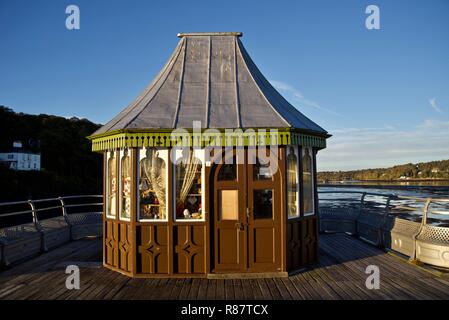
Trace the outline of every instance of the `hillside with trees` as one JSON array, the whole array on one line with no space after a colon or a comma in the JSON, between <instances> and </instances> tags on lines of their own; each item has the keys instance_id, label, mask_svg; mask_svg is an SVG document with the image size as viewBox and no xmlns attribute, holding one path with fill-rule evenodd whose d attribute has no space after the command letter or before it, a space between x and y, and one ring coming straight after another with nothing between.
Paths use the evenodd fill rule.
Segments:
<instances>
[{"instance_id":1,"label":"hillside with trees","mask_svg":"<svg viewBox=\"0 0 449 320\"><path fill-rule=\"evenodd\" d=\"M385 168L367 169L348 171L338 171L318 172L318 182L337 181L349 181L360 180L364 181L368 180L387 181L408 179L409 180L435 180L439 179L444 180L449 180L449 160L444 160L440 161L434 161L415 164L411 163Z\"/></svg>"},{"instance_id":2,"label":"hillside with trees","mask_svg":"<svg viewBox=\"0 0 449 320\"><path fill-rule=\"evenodd\" d=\"M92 152L90 142L86 137L94 132L100 126L85 119L74 118L68 119L62 117L42 114L36 115L17 113L6 107L0 105L0 151L10 149L14 141L21 140L24 149L41 154L41 171L14 171L0 165L0 201L20 200L34 198L51 197L76 194L102 194L102 155Z\"/></svg>"}]
</instances>

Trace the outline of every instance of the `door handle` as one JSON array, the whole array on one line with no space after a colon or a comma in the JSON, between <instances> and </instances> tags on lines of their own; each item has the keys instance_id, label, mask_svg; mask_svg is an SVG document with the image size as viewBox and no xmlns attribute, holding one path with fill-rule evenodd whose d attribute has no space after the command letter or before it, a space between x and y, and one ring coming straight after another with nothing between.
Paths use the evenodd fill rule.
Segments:
<instances>
[{"instance_id":1,"label":"door handle","mask_svg":"<svg viewBox=\"0 0 449 320\"><path fill-rule=\"evenodd\" d=\"M236 223L235 225L239 230L243 231L244 229L244 224L242 223Z\"/></svg>"}]
</instances>

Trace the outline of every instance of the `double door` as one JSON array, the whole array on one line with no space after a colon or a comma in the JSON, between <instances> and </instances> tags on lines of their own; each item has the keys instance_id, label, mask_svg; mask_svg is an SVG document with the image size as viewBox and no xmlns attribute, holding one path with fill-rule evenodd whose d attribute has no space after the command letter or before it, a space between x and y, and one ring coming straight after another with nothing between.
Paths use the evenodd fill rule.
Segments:
<instances>
[{"instance_id":1,"label":"double door","mask_svg":"<svg viewBox=\"0 0 449 320\"><path fill-rule=\"evenodd\" d=\"M281 203L280 192L281 188L280 173L277 163L267 163L258 159L255 150L242 149L238 151L234 151L230 157L223 159L222 163L215 165L213 177L213 219L211 219L213 240L213 272L217 273L242 272L273 272L280 271L281 247L280 225ZM270 159L270 161L278 161L278 157Z\"/></svg>"}]
</instances>

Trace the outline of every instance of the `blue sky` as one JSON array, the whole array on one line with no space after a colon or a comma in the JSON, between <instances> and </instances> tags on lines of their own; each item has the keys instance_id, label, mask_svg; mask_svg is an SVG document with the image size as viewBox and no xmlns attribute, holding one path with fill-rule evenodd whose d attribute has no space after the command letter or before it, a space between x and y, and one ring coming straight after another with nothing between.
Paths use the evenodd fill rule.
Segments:
<instances>
[{"instance_id":1,"label":"blue sky","mask_svg":"<svg viewBox=\"0 0 449 320\"><path fill-rule=\"evenodd\" d=\"M387 166L401 163L449 159L449 0L402 1L398 0L380 1L347 0L343 1L193 1L54 0L24 1L0 0L0 103L21 112L36 114L40 113L84 117L102 124L115 115L138 95L162 67L178 42L177 33L199 31L243 31L243 44L263 73L294 106L333 134L327 149L319 153L319 170L332 170ZM66 8L70 4L78 5L81 12L81 30L70 31L65 28ZM365 25L365 8L372 3L380 8L381 30L366 30Z\"/></svg>"}]
</instances>

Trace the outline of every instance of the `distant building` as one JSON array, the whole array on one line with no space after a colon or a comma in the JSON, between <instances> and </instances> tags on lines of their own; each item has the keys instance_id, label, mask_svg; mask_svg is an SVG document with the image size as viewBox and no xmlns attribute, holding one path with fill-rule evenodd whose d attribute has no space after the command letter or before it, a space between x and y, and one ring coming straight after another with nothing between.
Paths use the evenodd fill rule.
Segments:
<instances>
[{"instance_id":1,"label":"distant building","mask_svg":"<svg viewBox=\"0 0 449 320\"><path fill-rule=\"evenodd\" d=\"M0 162L5 165L9 168L13 170L28 171L40 171L41 167L41 154L31 152L23 149L21 141L15 141L12 148L8 150L0 152Z\"/></svg>"}]
</instances>

